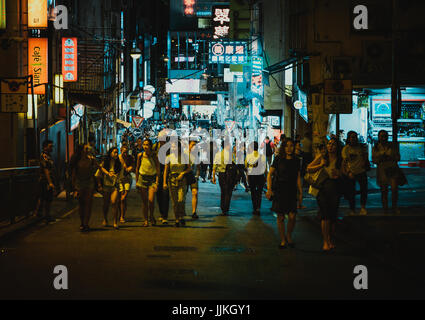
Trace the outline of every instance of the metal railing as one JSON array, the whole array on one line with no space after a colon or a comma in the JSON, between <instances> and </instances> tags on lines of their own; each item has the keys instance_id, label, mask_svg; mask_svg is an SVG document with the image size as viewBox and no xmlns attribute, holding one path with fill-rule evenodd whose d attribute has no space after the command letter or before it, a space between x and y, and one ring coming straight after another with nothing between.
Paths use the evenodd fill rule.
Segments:
<instances>
[{"instance_id":1,"label":"metal railing","mask_svg":"<svg viewBox=\"0 0 425 320\"><path fill-rule=\"evenodd\" d=\"M38 192L39 166L34 167L29 167L7 168L0 169L0 223L8 220L14 224L18 217L27 217L35 210L38 198Z\"/></svg>"}]
</instances>

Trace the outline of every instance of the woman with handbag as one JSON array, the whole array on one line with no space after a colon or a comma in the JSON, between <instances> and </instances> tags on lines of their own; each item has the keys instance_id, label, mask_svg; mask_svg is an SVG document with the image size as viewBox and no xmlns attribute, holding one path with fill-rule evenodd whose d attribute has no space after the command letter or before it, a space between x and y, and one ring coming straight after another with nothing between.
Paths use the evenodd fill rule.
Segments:
<instances>
[{"instance_id":1,"label":"woman with handbag","mask_svg":"<svg viewBox=\"0 0 425 320\"><path fill-rule=\"evenodd\" d=\"M104 200L103 207L103 211L104 217L103 226L108 226L108 221L107 216L110 206L112 206L114 220L113 227L118 230L119 206L119 174L120 174L122 165L118 157L118 150L116 147L112 147L108 152L106 158L102 163L100 168L103 174L103 196Z\"/></svg>"},{"instance_id":2,"label":"woman with handbag","mask_svg":"<svg viewBox=\"0 0 425 320\"><path fill-rule=\"evenodd\" d=\"M170 154L166 157L164 174L163 179L163 186L164 190L169 189L170 196L175 214L175 226L177 227L185 225L184 217L185 215L185 203L187 188L187 183L185 177L187 173L191 172L192 168L188 163L188 160L182 150L181 142L172 140L171 145Z\"/></svg>"},{"instance_id":3,"label":"woman with handbag","mask_svg":"<svg viewBox=\"0 0 425 320\"><path fill-rule=\"evenodd\" d=\"M144 227L148 227L150 221L151 225L156 225L156 221L154 218L154 201L155 195L159 181L159 172L160 174L159 162L156 153L152 149L153 145L151 140L146 138L143 142L143 151L139 153L137 157L136 174L136 186L140 193L142 201L142 210L144 218Z\"/></svg>"},{"instance_id":4,"label":"woman with handbag","mask_svg":"<svg viewBox=\"0 0 425 320\"><path fill-rule=\"evenodd\" d=\"M277 213L277 224L281 239L279 248L284 249L289 245L292 249L294 245L292 239L292 234L295 226L297 209L297 198L300 204L302 200L301 167L300 161L295 155L295 143L291 140L287 139L283 144L280 149L279 155L275 157L267 176L267 190L266 197L273 201L271 210ZM285 234L285 215L288 215L287 231Z\"/></svg>"},{"instance_id":5,"label":"woman with handbag","mask_svg":"<svg viewBox=\"0 0 425 320\"><path fill-rule=\"evenodd\" d=\"M401 170L398 166L398 161L400 161L400 155L397 147L394 143L388 142L388 132L382 129L378 134L378 141L372 150L372 160L377 166L377 183L381 189L381 198L384 211L387 213L388 209L388 190L391 185L392 201L392 209L394 214L399 214L400 212L397 206L398 196L398 185L403 185L406 181L404 176Z\"/></svg>"},{"instance_id":6,"label":"woman with handbag","mask_svg":"<svg viewBox=\"0 0 425 320\"><path fill-rule=\"evenodd\" d=\"M323 240L323 244L322 251L327 252L335 248L335 245L331 235L335 233L336 219L339 206L341 182L340 180L344 171L342 164L342 160L339 143L338 139L334 137L329 140L326 146L326 150L325 154L319 153L313 161L308 165L307 170L308 173L315 173L320 170L322 171L318 178L321 182L316 182L315 187L319 189L317 200L320 212L321 225Z\"/></svg>"},{"instance_id":7,"label":"woman with handbag","mask_svg":"<svg viewBox=\"0 0 425 320\"><path fill-rule=\"evenodd\" d=\"M355 205L356 183L357 181L359 183L361 196L360 200L361 206L360 215L367 215L366 205L368 192L367 170L370 168L366 146L358 143L358 134L354 131L349 131L347 134L347 143L342 150L343 165L344 165L348 174L345 182L347 200L349 201L350 211L350 215L355 215Z\"/></svg>"}]
</instances>

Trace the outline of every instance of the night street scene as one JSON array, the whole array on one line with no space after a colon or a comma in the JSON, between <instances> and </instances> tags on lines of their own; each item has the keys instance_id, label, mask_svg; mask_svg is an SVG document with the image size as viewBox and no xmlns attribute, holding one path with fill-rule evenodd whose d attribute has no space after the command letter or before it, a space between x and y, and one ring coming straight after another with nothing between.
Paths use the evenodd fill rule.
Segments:
<instances>
[{"instance_id":1,"label":"night street scene","mask_svg":"<svg viewBox=\"0 0 425 320\"><path fill-rule=\"evenodd\" d=\"M138 300L142 309L159 300L157 318L230 318L260 319L260 307L272 302L333 300L425 300L425 0L0 0L0 301L15 300Z\"/></svg>"}]
</instances>

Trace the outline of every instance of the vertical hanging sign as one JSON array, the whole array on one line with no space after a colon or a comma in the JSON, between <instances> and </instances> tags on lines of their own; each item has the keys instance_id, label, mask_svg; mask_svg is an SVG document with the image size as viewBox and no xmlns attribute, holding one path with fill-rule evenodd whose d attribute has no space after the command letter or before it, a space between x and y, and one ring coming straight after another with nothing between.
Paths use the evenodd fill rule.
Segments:
<instances>
[{"instance_id":1,"label":"vertical hanging sign","mask_svg":"<svg viewBox=\"0 0 425 320\"><path fill-rule=\"evenodd\" d=\"M6 4L5 0L0 0L0 29L6 29Z\"/></svg>"},{"instance_id":2,"label":"vertical hanging sign","mask_svg":"<svg viewBox=\"0 0 425 320\"><path fill-rule=\"evenodd\" d=\"M48 26L48 9L47 0L28 0L28 27L31 28L47 28Z\"/></svg>"},{"instance_id":3,"label":"vertical hanging sign","mask_svg":"<svg viewBox=\"0 0 425 320\"><path fill-rule=\"evenodd\" d=\"M196 13L195 12L194 8L196 3L195 0L183 0L184 10L184 14L187 16L192 16Z\"/></svg>"},{"instance_id":4,"label":"vertical hanging sign","mask_svg":"<svg viewBox=\"0 0 425 320\"><path fill-rule=\"evenodd\" d=\"M77 48L77 38L73 37L74 38L62 38L62 66L63 82L76 82L78 73L77 56L78 53Z\"/></svg>"},{"instance_id":5,"label":"vertical hanging sign","mask_svg":"<svg viewBox=\"0 0 425 320\"><path fill-rule=\"evenodd\" d=\"M40 84L48 83L48 38L28 38L28 75L33 75L34 94L45 94L45 86Z\"/></svg>"},{"instance_id":6,"label":"vertical hanging sign","mask_svg":"<svg viewBox=\"0 0 425 320\"><path fill-rule=\"evenodd\" d=\"M228 6L213 6L212 9L212 14L213 18L212 23L213 29L213 38L215 39L224 38L228 37L229 33L230 25L230 7Z\"/></svg>"}]
</instances>

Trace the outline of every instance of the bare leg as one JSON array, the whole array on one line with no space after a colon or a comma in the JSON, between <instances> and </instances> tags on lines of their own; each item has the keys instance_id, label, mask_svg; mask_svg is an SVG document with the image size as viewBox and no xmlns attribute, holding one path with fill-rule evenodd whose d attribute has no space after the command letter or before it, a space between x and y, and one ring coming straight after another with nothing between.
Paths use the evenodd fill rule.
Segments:
<instances>
[{"instance_id":1,"label":"bare leg","mask_svg":"<svg viewBox=\"0 0 425 320\"><path fill-rule=\"evenodd\" d=\"M149 216L152 224L156 224L156 222L154 218L154 202L155 194L156 192L154 188L150 187L148 190L148 196L149 212Z\"/></svg>"},{"instance_id":2,"label":"bare leg","mask_svg":"<svg viewBox=\"0 0 425 320\"><path fill-rule=\"evenodd\" d=\"M330 250L329 239L329 221L327 220L322 220L321 223L322 232L323 240L323 245L322 249L326 251L329 250Z\"/></svg>"},{"instance_id":3,"label":"bare leg","mask_svg":"<svg viewBox=\"0 0 425 320\"><path fill-rule=\"evenodd\" d=\"M195 212L196 213L198 201L198 189L193 189L191 190L192 192L192 216Z\"/></svg>"},{"instance_id":4,"label":"bare leg","mask_svg":"<svg viewBox=\"0 0 425 320\"><path fill-rule=\"evenodd\" d=\"M121 212L120 221L121 223L125 223L125 216L127 207L127 203L126 199L128 194L128 191L124 190L121 194L120 202L120 206Z\"/></svg>"},{"instance_id":5,"label":"bare leg","mask_svg":"<svg viewBox=\"0 0 425 320\"><path fill-rule=\"evenodd\" d=\"M113 214L114 223L113 221L113 227L117 229L118 228L119 210L119 195L120 195L118 190L114 190L111 195L111 203Z\"/></svg>"},{"instance_id":6,"label":"bare leg","mask_svg":"<svg viewBox=\"0 0 425 320\"><path fill-rule=\"evenodd\" d=\"M386 213L388 209L388 187L381 187L381 199L383 208Z\"/></svg>"},{"instance_id":7,"label":"bare leg","mask_svg":"<svg viewBox=\"0 0 425 320\"><path fill-rule=\"evenodd\" d=\"M289 213L287 228L287 232L286 236L287 236L288 243L292 243L292 233L294 229L296 222L296 214L294 213Z\"/></svg>"},{"instance_id":8,"label":"bare leg","mask_svg":"<svg viewBox=\"0 0 425 320\"><path fill-rule=\"evenodd\" d=\"M285 216L282 214L278 214L277 219L277 224L281 240L281 246L287 245L286 244L285 225Z\"/></svg>"}]
</instances>

